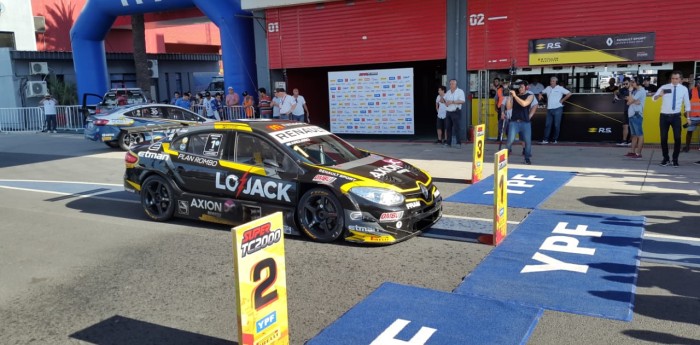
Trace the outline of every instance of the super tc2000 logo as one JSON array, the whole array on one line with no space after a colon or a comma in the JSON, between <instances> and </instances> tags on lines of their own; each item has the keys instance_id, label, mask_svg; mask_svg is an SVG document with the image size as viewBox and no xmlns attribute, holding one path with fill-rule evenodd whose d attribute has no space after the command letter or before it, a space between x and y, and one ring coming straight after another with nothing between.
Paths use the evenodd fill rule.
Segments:
<instances>
[{"instance_id":1,"label":"super tc2000 logo","mask_svg":"<svg viewBox=\"0 0 700 345\"><path fill-rule=\"evenodd\" d=\"M252 254L276 243L280 241L282 237L282 229L271 230L271 223L267 223L244 232L241 247L241 257L244 257L249 254Z\"/></svg>"}]
</instances>

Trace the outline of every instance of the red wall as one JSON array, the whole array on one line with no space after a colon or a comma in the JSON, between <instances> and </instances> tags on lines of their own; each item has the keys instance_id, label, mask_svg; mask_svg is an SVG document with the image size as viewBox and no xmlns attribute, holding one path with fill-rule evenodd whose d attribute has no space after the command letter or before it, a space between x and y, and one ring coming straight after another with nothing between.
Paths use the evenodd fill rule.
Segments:
<instances>
[{"instance_id":1,"label":"red wall","mask_svg":"<svg viewBox=\"0 0 700 345\"><path fill-rule=\"evenodd\" d=\"M671 62L700 60L700 35L695 34L693 23L697 23L700 12L700 1L685 1L662 2L647 0L639 0L631 2L597 0L571 1L532 0L528 1L503 0L499 1L468 1L468 70L509 68L512 57L516 59L518 67L528 66L528 41L532 39L644 32L656 32L655 62ZM470 16L474 20L479 13L484 15L483 25L470 25ZM504 20L491 20L487 18L508 16Z\"/></svg>"},{"instance_id":2,"label":"red wall","mask_svg":"<svg viewBox=\"0 0 700 345\"><path fill-rule=\"evenodd\" d=\"M266 11L268 27L268 45L270 66L271 69L366 64L406 61L439 60L446 58L446 0L427 1L421 0L357 0L351 3L344 1L331 2L320 5L308 5L270 9ZM274 23L279 23L279 32L269 32Z\"/></svg>"}]
</instances>

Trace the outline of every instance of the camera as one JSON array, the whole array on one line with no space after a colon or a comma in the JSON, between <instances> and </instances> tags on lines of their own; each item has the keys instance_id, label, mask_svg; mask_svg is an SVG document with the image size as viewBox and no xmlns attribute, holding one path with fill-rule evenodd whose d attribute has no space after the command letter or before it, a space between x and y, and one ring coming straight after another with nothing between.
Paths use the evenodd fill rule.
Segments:
<instances>
[{"instance_id":1,"label":"camera","mask_svg":"<svg viewBox=\"0 0 700 345\"><path fill-rule=\"evenodd\" d=\"M518 79L510 84L509 87L510 90L518 91L521 85L522 86L526 86L528 85L527 81L522 80Z\"/></svg>"}]
</instances>

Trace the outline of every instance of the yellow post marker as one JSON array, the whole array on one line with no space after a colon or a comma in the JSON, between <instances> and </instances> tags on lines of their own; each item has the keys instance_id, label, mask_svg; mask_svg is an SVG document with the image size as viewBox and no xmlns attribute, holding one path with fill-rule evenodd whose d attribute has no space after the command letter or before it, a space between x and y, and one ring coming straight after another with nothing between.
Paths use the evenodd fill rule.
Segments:
<instances>
[{"instance_id":1,"label":"yellow post marker","mask_svg":"<svg viewBox=\"0 0 700 345\"><path fill-rule=\"evenodd\" d=\"M483 170L485 135L485 124L481 124L474 127L474 143L473 147L472 168L472 174L471 183L473 184L481 180L483 175Z\"/></svg>"},{"instance_id":2,"label":"yellow post marker","mask_svg":"<svg viewBox=\"0 0 700 345\"><path fill-rule=\"evenodd\" d=\"M508 176L507 178L508 152L506 148L494 154L494 196L493 235L493 244L496 246L500 244L507 235L507 192Z\"/></svg>"},{"instance_id":3,"label":"yellow post marker","mask_svg":"<svg viewBox=\"0 0 700 345\"><path fill-rule=\"evenodd\" d=\"M233 236L234 272L236 287L238 326L238 339L240 345L289 345L286 275L284 249L283 224L283 214L278 212L247 223L232 229Z\"/></svg>"}]
</instances>

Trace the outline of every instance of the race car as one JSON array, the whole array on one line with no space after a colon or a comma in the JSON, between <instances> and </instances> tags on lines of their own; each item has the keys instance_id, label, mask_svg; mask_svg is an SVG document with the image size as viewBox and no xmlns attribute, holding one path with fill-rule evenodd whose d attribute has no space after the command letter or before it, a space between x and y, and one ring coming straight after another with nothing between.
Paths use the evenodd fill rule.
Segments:
<instances>
[{"instance_id":1,"label":"race car","mask_svg":"<svg viewBox=\"0 0 700 345\"><path fill-rule=\"evenodd\" d=\"M178 124L182 127L204 123L213 121L181 107L163 104L137 104L110 109L105 113L88 116L83 136L88 140L104 142L107 146L121 149L126 151L132 143L150 142L166 136L169 132L153 131L156 127L149 131L143 130L136 134L130 134L130 129L137 127ZM168 126L172 132L178 126Z\"/></svg>"},{"instance_id":2,"label":"race car","mask_svg":"<svg viewBox=\"0 0 700 345\"><path fill-rule=\"evenodd\" d=\"M442 196L427 173L404 161L357 148L320 127L294 121L239 120L202 125L181 130L156 143L131 147L125 156L124 186L127 191L138 193L146 215L156 221L166 221L176 216L232 225L238 225L278 211L284 214L284 233L294 235L304 234L318 242L332 242L341 238L351 242L381 244L390 244L413 237L437 222L442 215Z\"/></svg>"}]
</instances>

